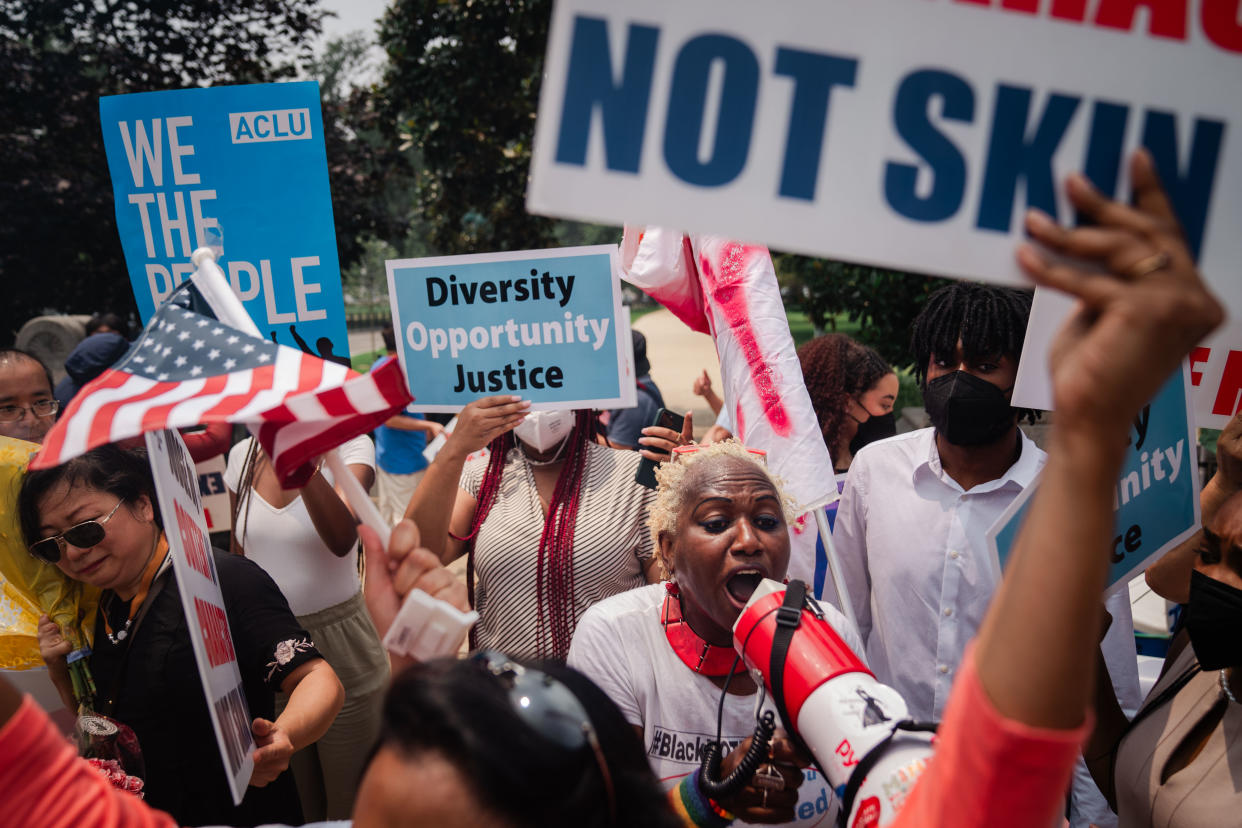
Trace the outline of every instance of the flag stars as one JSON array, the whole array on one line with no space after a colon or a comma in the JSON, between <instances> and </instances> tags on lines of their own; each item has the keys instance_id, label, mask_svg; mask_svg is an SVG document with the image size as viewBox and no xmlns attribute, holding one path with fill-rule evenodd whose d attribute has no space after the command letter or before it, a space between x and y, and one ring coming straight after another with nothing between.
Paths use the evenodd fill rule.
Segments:
<instances>
[{"instance_id":1,"label":"flag stars","mask_svg":"<svg viewBox=\"0 0 1242 828\"><path fill-rule=\"evenodd\" d=\"M176 367L182 367L186 364L187 358L183 355L179 355L174 362Z\"/></svg>"},{"instance_id":2,"label":"flag stars","mask_svg":"<svg viewBox=\"0 0 1242 828\"><path fill-rule=\"evenodd\" d=\"M220 353L221 353L219 349L214 348L209 351L207 355L209 359L213 360L219 357Z\"/></svg>"},{"instance_id":3,"label":"flag stars","mask_svg":"<svg viewBox=\"0 0 1242 828\"><path fill-rule=\"evenodd\" d=\"M176 336L179 341L184 341L190 338L191 334L187 331L183 331Z\"/></svg>"},{"instance_id":4,"label":"flag stars","mask_svg":"<svg viewBox=\"0 0 1242 828\"><path fill-rule=\"evenodd\" d=\"M201 339L197 339L192 345L193 349L200 350L205 346L205 342Z\"/></svg>"},{"instance_id":5,"label":"flag stars","mask_svg":"<svg viewBox=\"0 0 1242 828\"><path fill-rule=\"evenodd\" d=\"M235 359L227 359L223 364L224 370L231 370L237 363Z\"/></svg>"},{"instance_id":6,"label":"flag stars","mask_svg":"<svg viewBox=\"0 0 1242 828\"><path fill-rule=\"evenodd\" d=\"M133 358L133 362L138 363L143 363L146 361L144 356L139 355L135 355Z\"/></svg>"},{"instance_id":7,"label":"flag stars","mask_svg":"<svg viewBox=\"0 0 1242 828\"><path fill-rule=\"evenodd\" d=\"M200 328L204 327L210 324L210 320L204 318L200 318L195 325Z\"/></svg>"},{"instance_id":8,"label":"flag stars","mask_svg":"<svg viewBox=\"0 0 1242 828\"><path fill-rule=\"evenodd\" d=\"M269 353L264 352L259 355L258 360L261 363L266 363L270 361L271 357Z\"/></svg>"},{"instance_id":9,"label":"flag stars","mask_svg":"<svg viewBox=\"0 0 1242 828\"><path fill-rule=\"evenodd\" d=\"M169 379L169 374L165 372L161 372L156 378L160 381L165 381Z\"/></svg>"},{"instance_id":10,"label":"flag stars","mask_svg":"<svg viewBox=\"0 0 1242 828\"><path fill-rule=\"evenodd\" d=\"M212 336L219 336L224 332L224 328L218 326L213 328L211 332Z\"/></svg>"},{"instance_id":11,"label":"flag stars","mask_svg":"<svg viewBox=\"0 0 1242 828\"><path fill-rule=\"evenodd\" d=\"M192 376L197 376L202 373L203 370L201 366L196 365L191 369L190 374Z\"/></svg>"},{"instance_id":12,"label":"flag stars","mask_svg":"<svg viewBox=\"0 0 1242 828\"><path fill-rule=\"evenodd\" d=\"M236 344L239 340L239 336L233 335L226 338L226 343L230 345Z\"/></svg>"},{"instance_id":13,"label":"flag stars","mask_svg":"<svg viewBox=\"0 0 1242 828\"><path fill-rule=\"evenodd\" d=\"M251 344L246 344L242 349L243 354L249 354L255 350L255 345Z\"/></svg>"}]
</instances>

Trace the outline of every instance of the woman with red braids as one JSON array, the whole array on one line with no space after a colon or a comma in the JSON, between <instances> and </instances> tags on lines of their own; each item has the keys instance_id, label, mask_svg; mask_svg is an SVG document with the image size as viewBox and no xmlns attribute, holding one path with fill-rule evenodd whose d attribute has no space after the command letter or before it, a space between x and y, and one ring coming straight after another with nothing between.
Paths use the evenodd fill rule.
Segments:
<instances>
[{"instance_id":1,"label":"woman with red braids","mask_svg":"<svg viewBox=\"0 0 1242 828\"><path fill-rule=\"evenodd\" d=\"M655 493L633 482L640 456L637 452L615 450L595 443L592 414L589 410L529 412L529 403L512 396L493 396L473 402L460 411L457 424L416 489L406 514L419 525L425 544L446 563L466 553L468 590L481 619L472 632L471 646L498 649L516 657L564 660L578 619L585 610L599 600L657 579L651 538L644 525ZM487 446L488 456L467 461L468 456Z\"/></svg>"}]
</instances>

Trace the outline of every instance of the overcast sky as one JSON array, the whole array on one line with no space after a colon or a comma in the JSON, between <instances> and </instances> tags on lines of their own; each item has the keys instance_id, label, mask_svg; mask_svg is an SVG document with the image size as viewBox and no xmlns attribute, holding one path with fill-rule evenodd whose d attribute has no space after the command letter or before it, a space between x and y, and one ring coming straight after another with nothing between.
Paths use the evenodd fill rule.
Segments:
<instances>
[{"instance_id":1,"label":"overcast sky","mask_svg":"<svg viewBox=\"0 0 1242 828\"><path fill-rule=\"evenodd\" d=\"M378 28L377 21L387 6L390 0L322 0L321 7L329 11L335 12L337 16L324 19L324 40L341 37L352 32L363 31L371 42L375 43ZM383 54L378 46L372 45L368 69L358 80L373 82L378 80Z\"/></svg>"},{"instance_id":2,"label":"overcast sky","mask_svg":"<svg viewBox=\"0 0 1242 828\"><path fill-rule=\"evenodd\" d=\"M336 13L337 17L324 19L324 28L326 37L338 37L353 31L360 30L366 32L373 40L377 29L376 22L388 4L387 0L323 0L320 7Z\"/></svg>"}]
</instances>

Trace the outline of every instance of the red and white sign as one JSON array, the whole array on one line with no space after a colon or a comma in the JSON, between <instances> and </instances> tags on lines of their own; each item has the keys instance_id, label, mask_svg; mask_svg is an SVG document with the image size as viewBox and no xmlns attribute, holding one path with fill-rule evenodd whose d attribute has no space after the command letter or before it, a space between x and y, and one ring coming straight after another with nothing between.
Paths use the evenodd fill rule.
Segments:
<instances>
[{"instance_id":1,"label":"red and white sign","mask_svg":"<svg viewBox=\"0 0 1242 828\"><path fill-rule=\"evenodd\" d=\"M1235 317L1196 353L1195 399L1199 425L1218 425L1237 408L1242 394L1242 23L1239 0L784 0L779 3L723 3L712 0L558 0L551 25L527 206L535 213L609 223L676 227L790 251L917 272L1026 285L1013 257L1027 207L1038 207L1066 224L1076 220L1061 185L1069 173L1081 170L1104 192L1124 201L1129 195L1125 158L1140 145L1149 149L1207 280Z\"/></svg>"},{"instance_id":2,"label":"red and white sign","mask_svg":"<svg viewBox=\"0 0 1242 828\"><path fill-rule=\"evenodd\" d=\"M251 721L218 580L200 494L199 479L181 436L174 430L150 431L145 437L169 549L194 653L217 740L235 804L241 803L252 773L255 746L250 728Z\"/></svg>"}]
</instances>

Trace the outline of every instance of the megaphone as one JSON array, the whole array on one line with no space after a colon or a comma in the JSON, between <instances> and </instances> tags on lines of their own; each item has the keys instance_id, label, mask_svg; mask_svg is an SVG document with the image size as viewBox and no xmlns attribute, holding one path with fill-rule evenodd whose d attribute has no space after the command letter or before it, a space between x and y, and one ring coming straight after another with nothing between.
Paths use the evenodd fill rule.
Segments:
<instances>
[{"instance_id":1,"label":"megaphone","mask_svg":"<svg viewBox=\"0 0 1242 828\"><path fill-rule=\"evenodd\" d=\"M788 731L803 742L842 801L842 824L851 828L883 828L896 818L932 754L932 726L909 721L907 705L897 691L879 682L825 618L823 611L798 580L787 586L766 578L756 589L733 627L734 645L749 669L760 673Z\"/></svg>"}]
</instances>

